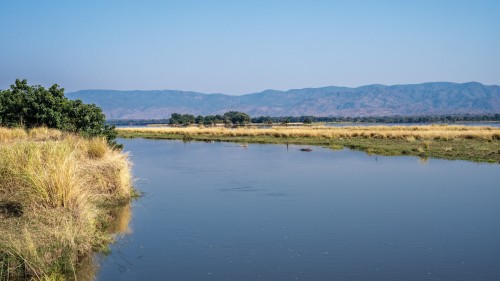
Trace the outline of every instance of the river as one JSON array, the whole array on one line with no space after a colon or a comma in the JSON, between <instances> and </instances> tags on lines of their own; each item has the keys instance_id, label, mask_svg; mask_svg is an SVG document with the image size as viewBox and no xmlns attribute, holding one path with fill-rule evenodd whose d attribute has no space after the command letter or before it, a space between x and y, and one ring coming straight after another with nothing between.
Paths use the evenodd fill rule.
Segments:
<instances>
[{"instance_id":1,"label":"river","mask_svg":"<svg viewBox=\"0 0 500 281\"><path fill-rule=\"evenodd\" d=\"M177 280L181 281L224 280L267 280L271 281L296 280L500 280L500 165L408 157L384 157L348 150L337 151L324 148L307 146L312 152L299 151L302 146L248 144L247 148L237 144L134 139L119 139L131 156L137 188L145 195L133 203L129 232L113 245L111 255L100 258L97 280Z\"/></svg>"}]
</instances>

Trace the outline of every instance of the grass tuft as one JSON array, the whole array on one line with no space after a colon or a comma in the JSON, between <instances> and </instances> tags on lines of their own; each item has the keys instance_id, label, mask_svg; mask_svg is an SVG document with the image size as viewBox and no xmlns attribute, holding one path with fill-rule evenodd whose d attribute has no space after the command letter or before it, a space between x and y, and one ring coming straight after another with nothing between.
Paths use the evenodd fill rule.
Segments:
<instances>
[{"instance_id":1,"label":"grass tuft","mask_svg":"<svg viewBox=\"0 0 500 281\"><path fill-rule=\"evenodd\" d=\"M26 133L24 130L0 128L0 280L22 276L39 280L62 280L67 276L73 276L75 269L95 251L106 248L108 243L113 240L113 235L106 231L105 226L119 220L120 227L114 229L119 232L124 230L130 216L118 218L117 214L110 217L108 207L129 201L133 193L131 182L130 162L127 155L108 147L104 139L85 139L81 137L45 128L35 128Z\"/></svg>"}]
</instances>

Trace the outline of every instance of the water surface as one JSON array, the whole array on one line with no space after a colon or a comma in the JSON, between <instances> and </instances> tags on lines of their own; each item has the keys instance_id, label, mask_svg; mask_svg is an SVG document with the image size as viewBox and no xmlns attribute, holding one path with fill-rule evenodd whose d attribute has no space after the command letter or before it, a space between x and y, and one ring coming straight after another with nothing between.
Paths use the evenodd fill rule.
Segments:
<instances>
[{"instance_id":1,"label":"water surface","mask_svg":"<svg viewBox=\"0 0 500 281\"><path fill-rule=\"evenodd\" d=\"M296 146L250 144L246 149L236 144L133 139L119 140L132 155L137 187L146 195L134 203L132 209L131 233L114 245L112 254L103 259L97 280L271 280L500 280L500 184L500 166L459 161L434 160L422 161L415 157L392 157L370 156L362 152L345 150L337 151L316 147L310 152L302 152Z\"/></svg>"}]
</instances>

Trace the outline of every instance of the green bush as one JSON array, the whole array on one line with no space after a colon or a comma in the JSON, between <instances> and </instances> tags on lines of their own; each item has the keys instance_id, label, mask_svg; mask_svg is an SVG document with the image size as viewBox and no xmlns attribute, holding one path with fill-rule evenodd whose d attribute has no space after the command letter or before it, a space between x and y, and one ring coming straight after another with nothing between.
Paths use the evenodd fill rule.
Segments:
<instances>
[{"instance_id":1,"label":"green bush","mask_svg":"<svg viewBox=\"0 0 500 281\"><path fill-rule=\"evenodd\" d=\"M80 100L70 100L64 96L64 89L55 84L47 89L41 86L29 86L26 80L22 80L17 79L10 89L0 91L0 126L11 127L18 127L31 128L44 126L49 128L53 128L68 132L77 133L87 137L104 136L110 144L117 146L115 140L117 135L113 126L105 125L105 116L100 108L94 104L85 104Z\"/></svg>"}]
</instances>

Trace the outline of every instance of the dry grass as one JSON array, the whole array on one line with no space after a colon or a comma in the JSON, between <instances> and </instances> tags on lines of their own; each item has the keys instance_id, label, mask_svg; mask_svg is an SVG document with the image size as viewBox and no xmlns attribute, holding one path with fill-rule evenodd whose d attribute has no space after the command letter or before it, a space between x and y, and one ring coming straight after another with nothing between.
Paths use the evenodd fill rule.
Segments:
<instances>
[{"instance_id":1,"label":"dry grass","mask_svg":"<svg viewBox=\"0 0 500 281\"><path fill-rule=\"evenodd\" d=\"M36 141L57 140L61 140L64 136L64 135L61 131L53 129L50 129L46 127L41 127L37 128L34 128L28 131L29 140Z\"/></svg>"},{"instance_id":2,"label":"dry grass","mask_svg":"<svg viewBox=\"0 0 500 281\"><path fill-rule=\"evenodd\" d=\"M109 216L104 206L130 199L132 190L131 181L130 164L126 155L108 147L104 139L87 139L53 130L42 128L34 129L26 133L22 130L0 128L0 281L11 275L24 275L37 279L41 279L72 271L82 258L105 246L113 238L102 227Z\"/></svg>"},{"instance_id":3,"label":"dry grass","mask_svg":"<svg viewBox=\"0 0 500 281\"><path fill-rule=\"evenodd\" d=\"M500 128L489 127L456 126L444 125L431 125L427 126L383 126L321 127L317 126L256 128L232 128L214 127L210 128L188 127L138 128L119 128L118 132L120 136L129 138L138 137L158 139L172 139L210 141L231 141L245 143L283 143L327 146L337 149L344 147L365 151L372 154L389 155L413 155L421 157L431 157L449 159L456 159L486 162L500 163Z\"/></svg>"},{"instance_id":4,"label":"dry grass","mask_svg":"<svg viewBox=\"0 0 500 281\"><path fill-rule=\"evenodd\" d=\"M15 141L19 140L23 140L27 138L27 134L25 130L17 128L13 129L3 128L5 127L0 127L0 144L3 143Z\"/></svg>"},{"instance_id":5,"label":"dry grass","mask_svg":"<svg viewBox=\"0 0 500 281\"><path fill-rule=\"evenodd\" d=\"M118 128L120 134L124 133L175 134L179 134L188 136L192 135L223 136L267 136L279 138L287 137L332 139L349 138L399 139L404 139L410 142L417 140L438 140L469 139L500 140L500 129L492 127L455 126L441 125L430 125L428 126L380 126L326 127L290 127L254 128L235 128L237 129L216 127L212 128L188 127L144 128Z\"/></svg>"}]
</instances>

